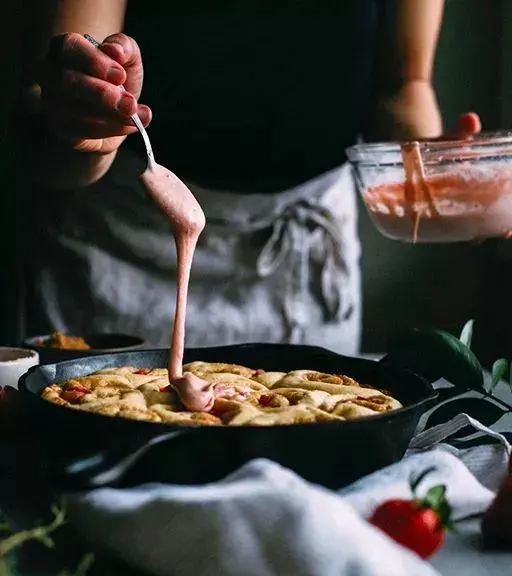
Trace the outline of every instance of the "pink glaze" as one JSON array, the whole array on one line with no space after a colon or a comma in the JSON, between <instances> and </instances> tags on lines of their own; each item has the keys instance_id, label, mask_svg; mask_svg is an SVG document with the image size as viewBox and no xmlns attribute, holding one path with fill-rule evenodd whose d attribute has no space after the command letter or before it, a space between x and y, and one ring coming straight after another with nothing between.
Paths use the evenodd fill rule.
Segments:
<instances>
[{"instance_id":1,"label":"pink glaze","mask_svg":"<svg viewBox=\"0 0 512 576\"><path fill-rule=\"evenodd\" d=\"M387 183L369 188L363 192L363 198L372 218L385 235L395 239L425 242L477 241L485 238L510 237L512 226L512 168L505 165L497 165L480 168L470 164L459 166L452 171L426 176L418 144L413 142L402 145L402 153L405 176L405 182Z\"/></svg>"},{"instance_id":2,"label":"pink glaze","mask_svg":"<svg viewBox=\"0 0 512 576\"><path fill-rule=\"evenodd\" d=\"M155 168L146 170L141 177L147 192L168 219L175 238L177 254L177 287L176 306L169 353L168 370L170 385L175 388L183 404L191 411L210 411L214 402L213 385L189 373L183 374L183 361L185 342L185 325L188 289L192 262L198 239L205 225L205 216L199 204L189 189L174 174L164 167L157 164Z\"/></svg>"},{"instance_id":3,"label":"pink glaze","mask_svg":"<svg viewBox=\"0 0 512 576\"><path fill-rule=\"evenodd\" d=\"M215 401L215 397L212 384L202 379L191 373L185 372L182 377L173 378L169 378L171 384L177 391L181 401L188 410L200 412L207 412L211 410Z\"/></svg>"}]
</instances>

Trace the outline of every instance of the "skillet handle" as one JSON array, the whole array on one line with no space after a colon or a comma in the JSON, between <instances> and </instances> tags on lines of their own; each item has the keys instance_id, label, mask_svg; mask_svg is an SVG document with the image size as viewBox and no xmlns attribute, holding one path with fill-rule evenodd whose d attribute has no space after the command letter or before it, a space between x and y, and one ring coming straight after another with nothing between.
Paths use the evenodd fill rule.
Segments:
<instances>
[{"instance_id":1,"label":"skillet handle","mask_svg":"<svg viewBox=\"0 0 512 576\"><path fill-rule=\"evenodd\" d=\"M124 445L106 450L93 453L88 456L69 461L53 470L52 477L52 485L60 492L80 492L115 485L123 478L124 474L144 456L155 445L170 441L188 434L192 433L194 429L188 428L183 428L147 439L141 440L128 446Z\"/></svg>"}]
</instances>

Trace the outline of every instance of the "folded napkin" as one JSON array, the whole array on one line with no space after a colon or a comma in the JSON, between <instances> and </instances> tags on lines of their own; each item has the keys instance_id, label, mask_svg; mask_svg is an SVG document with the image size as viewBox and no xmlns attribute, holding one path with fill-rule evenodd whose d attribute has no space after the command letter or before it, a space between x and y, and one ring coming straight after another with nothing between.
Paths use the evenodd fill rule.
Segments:
<instances>
[{"instance_id":1,"label":"folded napkin","mask_svg":"<svg viewBox=\"0 0 512 576\"><path fill-rule=\"evenodd\" d=\"M131 490L100 490L85 497L78 505L70 508L71 518L78 514L79 524L85 534L131 564L157 575L190 576L296 576L358 575L363 576L428 576L437 574L432 568L410 553L401 549L385 536L365 522L350 505L334 493L306 483L293 473L268 460L254 460L221 482L202 487L178 487L150 485Z\"/></svg>"},{"instance_id":2,"label":"folded napkin","mask_svg":"<svg viewBox=\"0 0 512 576\"><path fill-rule=\"evenodd\" d=\"M437 468L427 482L446 484L455 517L459 519L482 512L492 501L493 491L480 483L470 469L472 464L481 474L484 466L493 466L493 474L498 478L504 472L510 447L505 438L489 430L468 416L461 415L446 424L431 429L415 438L407 455L401 462L377 472L338 492L328 490L305 481L292 472L271 461L261 459L250 462L222 481L203 486L185 486L149 484L133 489L102 489L68 498L68 509L71 520L84 535L107 551L148 573L163 576L427 576L439 574L431 565L397 544L364 520L377 504L391 497L409 498L411 494L408 482L410 475L431 467ZM454 448L439 443L456 429L468 424L499 439L499 446L482 446L478 458L468 454L456 454Z\"/></svg>"}]
</instances>

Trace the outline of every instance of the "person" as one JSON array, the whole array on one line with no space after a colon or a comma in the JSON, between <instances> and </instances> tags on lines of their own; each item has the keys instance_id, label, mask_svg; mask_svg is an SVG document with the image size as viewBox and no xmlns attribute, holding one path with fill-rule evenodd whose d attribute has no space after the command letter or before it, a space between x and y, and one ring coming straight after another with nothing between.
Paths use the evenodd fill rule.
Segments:
<instances>
[{"instance_id":1,"label":"person","mask_svg":"<svg viewBox=\"0 0 512 576\"><path fill-rule=\"evenodd\" d=\"M431 77L443 10L443 0L360 0L356 2L308 1L277 7L245 2L226 7L209 5L90 0L52 2L30 2L26 18L25 67L27 112L35 220L30 282L29 327L35 333L55 330L81 334L106 331L138 334L155 346L168 346L175 296L176 260L169 225L145 195L138 179L146 164L130 116L136 112L148 128L157 160L175 172L194 191L208 220L195 256L189 295L186 344L193 347L258 341L315 344L353 355L360 347L362 307L356 192L344 150L362 137L373 140L432 138L442 135L442 121ZM461 130L470 134L480 129L474 114L461 117ZM102 43L99 49L83 38L86 32Z\"/></svg>"}]
</instances>

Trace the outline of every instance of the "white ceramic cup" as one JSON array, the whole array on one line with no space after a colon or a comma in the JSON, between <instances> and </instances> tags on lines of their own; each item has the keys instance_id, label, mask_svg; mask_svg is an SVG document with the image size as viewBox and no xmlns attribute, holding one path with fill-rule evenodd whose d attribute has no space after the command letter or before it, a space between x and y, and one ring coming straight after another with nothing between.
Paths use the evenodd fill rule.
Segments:
<instances>
[{"instance_id":1,"label":"white ceramic cup","mask_svg":"<svg viewBox=\"0 0 512 576\"><path fill-rule=\"evenodd\" d=\"M7 347L0 347L0 386L10 386L17 389L20 377L27 372L29 368L39 364L39 356L37 352L30 349Z\"/></svg>"}]
</instances>

